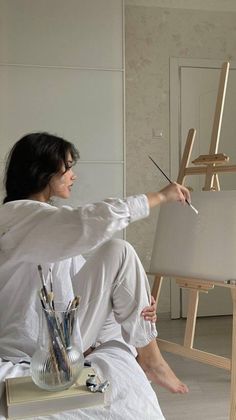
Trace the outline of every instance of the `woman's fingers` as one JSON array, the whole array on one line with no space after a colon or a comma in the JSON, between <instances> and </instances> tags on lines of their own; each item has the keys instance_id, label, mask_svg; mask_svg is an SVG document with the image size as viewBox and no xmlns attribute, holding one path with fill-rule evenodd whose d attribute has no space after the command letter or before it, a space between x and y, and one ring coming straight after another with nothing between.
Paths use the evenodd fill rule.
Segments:
<instances>
[{"instance_id":1,"label":"woman's fingers","mask_svg":"<svg viewBox=\"0 0 236 420\"><path fill-rule=\"evenodd\" d=\"M147 307L146 307L142 310L141 314L144 318L146 321L150 321L155 323L157 319L156 310L156 304L155 300L153 296L151 296L151 305Z\"/></svg>"}]
</instances>

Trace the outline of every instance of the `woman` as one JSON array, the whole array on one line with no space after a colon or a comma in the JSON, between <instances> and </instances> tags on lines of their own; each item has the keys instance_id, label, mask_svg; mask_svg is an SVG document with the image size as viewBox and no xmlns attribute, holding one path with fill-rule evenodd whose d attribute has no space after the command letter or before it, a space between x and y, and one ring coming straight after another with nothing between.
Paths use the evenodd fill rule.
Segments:
<instances>
[{"instance_id":1,"label":"woman","mask_svg":"<svg viewBox=\"0 0 236 420\"><path fill-rule=\"evenodd\" d=\"M52 269L54 281L54 290L58 300L69 301L76 293L81 296L79 314L84 351L88 351L98 343L113 339L123 340L136 348L138 362L150 380L176 393L186 393L189 389L176 376L162 357L156 343L156 325L148 320L153 318L153 308L150 304L150 294L148 281L141 263L131 245L124 241L111 239L114 233L124 228L130 223L148 216L150 208L169 201L179 201L183 203L191 196L186 188L175 183L169 185L159 192L153 192L123 199L110 199L76 208L67 207L57 208L49 203L52 197L69 198L75 178L72 168L79 156L75 146L64 139L45 133L35 133L24 136L13 146L8 159L5 178L6 197L0 211L0 357L9 360L30 359L36 348L38 333L38 300L39 278L36 265L41 264L45 275ZM81 254L92 251L92 255L85 264Z\"/></svg>"}]
</instances>

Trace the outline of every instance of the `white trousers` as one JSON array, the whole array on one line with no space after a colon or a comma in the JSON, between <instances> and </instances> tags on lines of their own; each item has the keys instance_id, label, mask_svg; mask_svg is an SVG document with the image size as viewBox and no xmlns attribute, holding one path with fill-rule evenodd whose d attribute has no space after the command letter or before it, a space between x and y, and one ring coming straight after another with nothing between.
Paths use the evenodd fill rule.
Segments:
<instances>
[{"instance_id":1,"label":"white trousers","mask_svg":"<svg viewBox=\"0 0 236 420\"><path fill-rule=\"evenodd\" d=\"M143 267L134 249L128 242L117 239L113 239L98 248L72 280L75 294L81 296L81 301L79 307L79 318L84 350L86 350L96 342L98 341L102 342L114 339L118 339L122 336L126 343L130 344L136 347L143 347L157 336L155 324L149 321L145 321L141 315L141 311L150 304L150 292L149 283Z\"/></svg>"}]
</instances>

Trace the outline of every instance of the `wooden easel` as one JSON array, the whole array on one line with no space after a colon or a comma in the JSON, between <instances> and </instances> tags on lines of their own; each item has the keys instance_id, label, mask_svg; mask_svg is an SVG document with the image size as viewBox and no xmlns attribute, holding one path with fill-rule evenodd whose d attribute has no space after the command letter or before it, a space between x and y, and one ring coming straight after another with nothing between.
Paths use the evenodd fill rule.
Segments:
<instances>
[{"instance_id":1,"label":"wooden easel","mask_svg":"<svg viewBox=\"0 0 236 420\"><path fill-rule=\"evenodd\" d=\"M188 290L188 306L184 340L183 345L178 344L166 340L156 339L161 350L170 352L221 368L231 371L230 420L236 420L236 285L226 284L223 282L206 281L197 279L181 278L176 278L176 282L180 287ZM226 287L231 289L231 293L233 304L232 354L231 359L197 349L193 347L198 306L200 292L207 292L217 286ZM212 132L209 154L200 156L192 162L197 166L192 167L188 167L196 133L195 129L189 130L183 155L177 180L178 184L183 184L187 175L194 175L205 174L205 181L204 190L220 190L220 186L218 174L225 172L236 172L236 165L224 165L230 159L222 153L218 153L218 149L221 127L226 89L229 70L229 63L227 62L222 65ZM158 302L160 293L163 277L159 275L155 275L152 294Z\"/></svg>"}]
</instances>

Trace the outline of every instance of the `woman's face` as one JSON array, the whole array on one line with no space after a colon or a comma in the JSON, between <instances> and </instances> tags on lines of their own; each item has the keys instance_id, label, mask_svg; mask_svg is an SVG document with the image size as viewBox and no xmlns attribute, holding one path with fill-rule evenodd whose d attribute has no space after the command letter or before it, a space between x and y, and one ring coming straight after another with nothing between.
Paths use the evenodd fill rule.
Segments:
<instances>
[{"instance_id":1,"label":"woman's face","mask_svg":"<svg viewBox=\"0 0 236 420\"><path fill-rule=\"evenodd\" d=\"M70 197L70 195L74 180L76 179L76 177L72 169L73 161L73 160L70 153L68 155L67 162L67 166L68 168L65 173L65 169L64 164L60 172L52 177L49 185L50 189L50 197L56 197L63 198L65 199Z\"/></svg>"}]
</instances>

